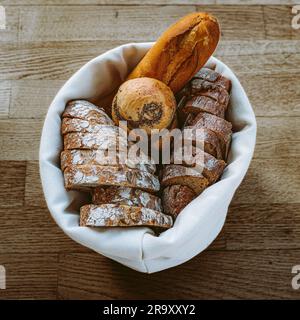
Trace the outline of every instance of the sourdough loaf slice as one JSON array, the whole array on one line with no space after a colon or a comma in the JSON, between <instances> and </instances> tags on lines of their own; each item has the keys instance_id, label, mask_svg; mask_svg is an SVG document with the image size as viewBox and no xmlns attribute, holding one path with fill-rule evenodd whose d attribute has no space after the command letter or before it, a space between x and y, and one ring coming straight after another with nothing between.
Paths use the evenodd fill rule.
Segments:
<instances>
[{"instance_id":1,"label":"sourdough loaf slice","mask_svg":"<svg viewBox=\"0 0 300 320\"><path fill-rule=\"evenodd\" d=\"M222 152L223 150L224 159L226 159L231 139L232 131L232 124L224 119L205 112L200 112L195 118L190 114L186 121L185 127L191 126L189 127L194 130L205 127L215 132L219 139L221 144Z\"/></svg>"},{"instance_id":2,"label":"sourdough loaf slice","mask_svg":"<svg viewBox=\"0 0 300 320\"><path fill-rule=\"evenodd\" d=\"M172 185L165 188L164 189L162 193L162 200L163 208L165 213L172 216L175 219L182 210L196 197L196 193L190 188L188 186L178 185Z\"/></svg>"},{"instance_id":3,"label":"sourdough loaf slice","mask_svg":"<svg viewBox=\"0 0 300 320\"><path fill-rule=\"evenodd\" d=\"M231 88L231 80L223 76L219 73L215 71L208 68L202 68L197 72L193 78L197 78L205 80L209 82L211 82L222 87L228 92L230 92Z\"/></svg>"},{"instance_id":4,"label":"sourdough loaf slice","mask_svg":"<svg viewBox=\"0 0 300 320\"><path fill-rule=\"evenodd\" d=\"M80 208L80 226L103 227L120 227L143 226L150 226L164 228L170 228L173 224L172 217L166 215L161 212L153 210L148 208L142 207L131 206L112 204L105 204L101 205L86 205Z\"/></svg>"},{"instance_id":5,"label":"sourdough loaf slice","mask_svg":"<svg viewBox=\"0 0 300 320\"><path fill-rule=\"evenodd\" d=\"M112 204L126 205L130 206L145 207L154 210L158 211L162 211L161 200L160 198L154 195L141 190L125 187L120 187L112 186L110 187L98 187L93 190L92 195L92 203L98 205L107 204L111 203Z\"/></svg>"},{"instance_id":6,"label":"sourdough loaf slice","mask_svg":"<svg viewBox=\"0 0 300 320\"><path fill-rule=\"evenodd\" d=\"M107 149L119 146L121 148L127 148L128 144L127 142L127 138L120 134L119 136L118 127L110 126L105 126L97 133L85 133L79 132L67 133L64 137L64 149L70 150L73 149Z\"/></svg>"},{"instance_id":7,"label":"sourdough loaf slice","mask_svg":"<svg viewBox=\"0 0 300 320\"><path fill-rule=\"evenodd\" d=\"M100 133L100 135L104 128L109 127L114 127L114 125L108 124L100 124L96 122L93 120L84 120L76 118L63 118L62 122L61 131L62 135L64 135L68 133L76 132L89 133Z\"/></svg>"},{"instance_id":8,"label":"sourdough loaf slice","mask_svg":"<svg viewBox=\"0 0 300 320\"><path fill-rule=\"evenodd\" d=\"M192 168L179 165L167 165L163 168L161 184L163 186L178 185L183 185L187 186L193 190L197 194L201 193L209 184L209 181L201 173L196 170Z\"/></svg>"},{"instance_id":9,"label":"sourdough loaf slice","mask_svg":"<svg viewBox=\"0 0 300 320\"><path fill-rule=\"evenodd\" d=\"M220 104L215 100L209 97L200 95L199 96L195 96L190 99L186 101L182 109L182 112L186 114L192 113L197 115L200 111L205 112L210 113L219 117L224 118L226 110L226 106Z\"/></svg>"},{"instance_id":10,"label":"sourdough loaf slice","mask_svg":"<svg viewBox=\"0 0 300 320\"><path fill-rule=\"evenodd\" d=\"M191 130L193 129L188 127L183 129L183 135L184 141L188 141L192 140L193 145L196 145L201 148L206 152L218 159L223 159L223 157L221 145L218 137L215 132L207 128L203 127L199 129L195 130Z\"/></svg>"},{"instance_id":11,"label":"sourdough loaf slice","mask_svg":"<svg viewBox=\"0 0 300 320\"><path fill-rule=\"evenodd\" d=\"M160 188L159 180L156 176L146 171L142 171L135 169L131 169L125 166L109 166L87 165L73 165L66 168L64 172L65 186L68 190L74 189L77 190L91 188L101 186L119 186L137 188L150 192L157 192Z\"/></svg>"},{"instance_id":12,"label":"sourdough loaf slice","mask_svg":"<svg viewBox=\"0 0 300 320\"><path fill-rule=\"evenodd\" d=\"M93 121L98 123L101 124L113 125L114 124L112 120L106 113L103 108L98 107L87 101L83 100L75 100L68 103L62 116L64 118L76 118L84 120Z\"/></svg>"},{"instance_id":13,"label":"sourdough loaf slice","mask_svg":"<svg viewBox=\"0 0 300 320\"><path fill-rule=\"evenodd\" d=\"M182 148L182 165L187 167L191 167L198 171L202 173L204 177L208 179L210 185L217 181L221 175L226 165L226 164L223 160L219 160L207 153L198 148L194 147L190 148ZM171 164L175 163L174 153L171 158Z\"/></svg>"},{"instance_id":14,"label":"sourdough loaf slice","mask_svg":"<svg viewBox=\"0 0 300 320\"><path fill-rule=\"evenodd\" d=\"M132 160L125 157L126 155L120 151L116 150L110 153L107 149L91 150L81 150L75 149L73 150L65 150L61 152L61 169L64 170L67 166L76 165L103 165L101 166L109 165L113 166L117 165L125 165L130 168L134 169L138 169L142 171L147 171L151 173L155 173L156 169L156 165L146 156L142 156L138 158L139 161Z\"/></svg>"}]
</instances>

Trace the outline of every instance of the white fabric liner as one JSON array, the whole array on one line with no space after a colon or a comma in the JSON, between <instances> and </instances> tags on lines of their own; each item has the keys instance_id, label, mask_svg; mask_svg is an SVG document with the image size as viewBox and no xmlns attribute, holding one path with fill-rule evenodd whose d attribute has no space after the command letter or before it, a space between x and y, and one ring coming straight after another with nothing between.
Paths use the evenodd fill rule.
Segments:
<instances>
[{"instance_id":1,"label":"white fabric liner","mask_svg":"<svg viewBox=\"0 0 300 320\"><path fill-rule=\"evenodd\" d=\"M231 147L228 159L228 165L224 171L221 180L208 188L188 205L181 213L172 228L162 233L159 237L155 236L151 229L146 227L124 228L97 228L79 227L79 209L81 205L87 203L87 196L84 192L71 191L67 192L64 187L63 173L60 169L60 153L63 147L60 131L61 123L61 115L68 100L83 99L95 102L101 107L101 98L108 94L124 80L129 72L141 59L153 43L132 43L118 47L107 52L90 61L71 77L59 91L49 108L43 128L40 147L40 173L46 201L52 216L61 229L73 240L101 254L140 272L152 273L176 266L190 259L208 247L222 229L230 202L247 171L254 151L256 138L256 123L255 116L246 94L237 78L227 66L212 56L208 63L216 63L216 70L232 80L232 90L228 115L228 120L232 122L234 131Z\"/></svg>"}]
</instances>

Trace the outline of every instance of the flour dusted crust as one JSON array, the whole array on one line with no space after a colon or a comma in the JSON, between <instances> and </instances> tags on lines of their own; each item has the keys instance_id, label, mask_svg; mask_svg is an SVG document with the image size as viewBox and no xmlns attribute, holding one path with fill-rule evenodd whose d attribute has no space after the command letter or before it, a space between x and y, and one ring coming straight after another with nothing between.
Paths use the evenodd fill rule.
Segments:
<instances>
[{"instance_id":1,"label":"flour dusted crust","mask_svg":"<svg viewBox=\"0 0 300 320\"><path fill-rule=\"evenodd\" d=\"M101 150L110 148L118 146L126 149L128 145L127 140L123 135L119 135L119 127L109 126L104 126L101 130L96 133L85 133L79 132L67 133L64 137L64 149L70 150L73 149L101 149Z\"/></svg>"},{"instance_id":2,"label":"flour dusted crust","mask_svg":"<svg viewBox=\"0 0 300 320\"><path fill-rule=\"evenodd\" d=\"M118 227L141 226L149 226L165 228L169 228L173 225L173 221L171 217L160 212L147 208L131 206L112 204L106 204L102 205L86 205L80 208L80 226L103 227Z\"/></svg>"},{"instance_id":3,"label":"flour dusted crust","mask_svg":"<svg viewBox=\"0 0 300 320\"><path fill-rule=\"evenodd\" d=\"M186 186L180 185L172 185L172 186L165 187L162 193L162 200L163 208L165 213L172 216L174 218L176 218L185 207L196 197L196 193L190 188Z\"/></svg>"},{"instance_id":4,"label":"flour dusted crust","mask_svg":"<svg viewBox=\"0 0 300 320\"><path fill-rule=\"evenodd\" d=\"M61 131L62 135L64 135L68 133L76 132L89 133L101 133L105 127L113 126L114 125L107 123L109 124L100 124L96 122L93 120L86 120L75 118L63 118L62 122Z\"/></svg>"},{"instance_id":5,"label":"flour dusted crust","mask_svg":"<svg viewBox=\"0 0 300 320\"><path fill-rule=\"evenodd\" d=\"M193 131L191 127L187 127L183 129L183 133L184 141L188 141L191 140L193 144L193 145L197 145L197 141L199 147L202 147L205 152L210 154L216 158L219 159L223 159L224 157L219 139L215 132L207 128L203 127Z\"/></svg>"},{"instance_id":6,"label":"flour dusted crust","mask_svg":"<svg viewBox=\"0 0 300 320\"><path fill-rule=\"evenodd\" d=\"M163 168L161 184L162 186L177 185L184 185L190 187L196 194L200 194L209 184L208 179L204 177L202 173L192 168L179 165L167 165Z\"/></svg>"},{"instance_id":7,"label":"flour dusted crust","mask_svg":"<svg viewBox=\"0 0 300 320\"><path fill-rule=\"evenodd\" d=\"M100 186L119 186L137 188L150 192L157 192L160 188L159 180L156 176L146 171L142 171L135 169L131 169L125 166L109 166L87 165L75 165L66 167L64 172L65 186L69 190L73 189L77 190L97 187Z\"/></svg>"},{"instance_id":8,"label":"flour dusted crust","mask_svg":"<svg viewBox=\"0 0 300 320\"><path fill-rule=\"evenodd\" d=\"M142 171L147 171L150 173L154 174L156 170L156 165L146 156L139 158L139 162L128 158L126 159L125 155L121 151L116 149L115 151L111 152L106 149L101 150L80 150L76 149L74 150L65 150L61 152L61 169L64 170L67 166L76 165L100 165L104 166L107 165L116 166L121 165L125 165L130 168L134 169L138 169Z\"/></svg>"},{"instance_id":9,"label":"flour dusted crust","mask_svg":"<svg viewBox=\"0 0 300 320\"><path fill-rule=\"evenodd\" d=\"M130 206L144 207L158 211L162 211L161 200L160 198L154 195L138 189L129 188L125 187L119 187L113 186L111 187L99 187L94 189L92 193L92 200L93 204L101 205L110 203L113 204L127 205Z\"/></svg>"},{"instance_id":10,"label":"flour dusted crust","mask_svg":"<svg viewBox=\"0 0 300 320\"><path fill-rule=\"evenodd\" d=\"M73 100L75 101L70 101L67 105L65 110L62 116L64 118L76 118L84 120L98 122L96 123L102 124L113 125L113 121L112 120L106 113L103 108L98 107L87 101L83 100Z\"/></svg>"}]
</instances>

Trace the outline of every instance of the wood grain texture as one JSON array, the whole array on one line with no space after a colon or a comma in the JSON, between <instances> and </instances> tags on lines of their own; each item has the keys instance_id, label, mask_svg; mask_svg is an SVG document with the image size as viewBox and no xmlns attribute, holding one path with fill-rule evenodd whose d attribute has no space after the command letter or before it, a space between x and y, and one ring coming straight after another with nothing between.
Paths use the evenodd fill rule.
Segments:
<instances>
[{"instance_id":1,"label":"wood grain texture","mask_svg":"<svg viewBox=\"0 0 300 320\"><path fill-rule=\"evenodd\" d=\"M7 30L0 30L0 262L7 270L7 291L0 290L0 298L58 299L134 299L149 298L168 299L288 298L299 299L299 293L291 288L291 267L300 262L300 172L299 168L300 144L299 120L300 114L300 31L291 29L291 8L295 0L205 0L200 2L193 0L156 0L152 1L122 0L5 0L0 3L5 6L7 14ZM218 17L222 28L222 38L215 55L229 66L236 73L247 93L257 116L258 132L255 154L248 173L237 192L230 206L226 223L221 233L208 249L190 261L178 267L152 275L140 274L95 253L69 239L53 221L45 203L39 175L38 156L39 143L44 117L55 94L70 76L91 59L116 46L133 41L152 41L171 23L185 14L195 10L209 11Z\"/></svg>"},{"instance_id":2,"label":"wood grain texture","mask_svg":"<svg viewBox=\"0 0 300 320\"><path fill-rule=\"evenodd\" d=\"M299 293L291 288L291 267L299 262L300 250L263 250L261 251L225 251L207 251L181 266L170 269L166 272L148 275L138 273L98 255L92 254L60 254L58 281L58 293L60 299L209 299L276 298L299 298ZM83 270L90 270L85 274Z\"/></svg>"}]
</instances>

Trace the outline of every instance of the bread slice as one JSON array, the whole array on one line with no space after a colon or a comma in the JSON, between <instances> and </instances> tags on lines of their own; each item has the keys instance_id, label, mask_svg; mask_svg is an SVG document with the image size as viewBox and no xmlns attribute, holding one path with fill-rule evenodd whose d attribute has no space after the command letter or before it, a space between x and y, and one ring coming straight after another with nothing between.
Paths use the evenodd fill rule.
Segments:
<instances>
[{"instance_id":1,"label":"bread slice","mask_svg":"<svg viewBox=\"0 0 300 320\"><path fill-rule=\"evenodd\" d=\"M76 132L89 133L101 133L105 127L114 127L113 125L109 124L100 124L96 122L93 120L84 120L76 118L63 118L62 121L61 131L62 135L64 135L68 133Z\"/></svg>"},{"instance_id":2,"label":"bread slice","mask_svg":"<svg viewBox=\"0 0 300 320\"><path fill-rule=\"evenodd\" d=\"M73 149L99 149L103 150L105 149L118 147L123 148L128 148L127 138L120 134L119 136L118 127L110 126L103 126L100 132L94 133L85 133L79 132L67 133L64 137L64 149L70 150Z\"/></svg>"},{"instance_id":3,"label":"bread slice","mask_svg":"<svg viewBox=\"0 0 300 320\"><path fill-rule=\"evenodd\" d=\"M197 78L205 80L209 82L211 82L222 87L228 92L230 92L231 88L231 80L223 76L219 73L215 71L208 68L202 68L195 74L193 78Z\"/></svg>"},{"instance_id":4,"label":"bread slice","mask_svg":"<svg viewBox=\"0 0 300 320\"><path fill-rule=\"evenodd\" d=\"M125 165L130 168L134 169L138 169L142 171L147 171L150 173L155 173L156 169L156 165L145 155L137 159L138 161L124 158L126 157L121 153L117 149L115 153L109 153L107 149L99 150L81 150L75 149L73 150L65 150L61 152L61 169L64 171L67 166L76 165L103 165L101 166L109 165L114 166Z\"/></svg>"},{"instance_id":5,"label":"bread slice","mask_svg":"<svg viewBox=\"0 0 300 320\"><path fill-rule=\"evenodd\" d=\"M218 159L223 159L224 157L219 139L215 132L207 128L203 127L197 130L192 130L192 128L187 127L183 129L183 133L184 143L186 140L186 142L191 140L193 144L193 145L197 145L200 147L202 147L205 152L210 154L214 157Z\"/></svg>"},{"instance_id":6,"label":"bread slice","mask_svg":"<svg viewBox=\"0 0 300 320\"><path fill-rule=\"evenodd\" d=\"M76 118L89 121L93 121L99 124L103 124L112 125L114 124L112 120L106 113L103 108L98 107L91 103L87 101L83 100L75 100L69 102L66 107L65 110L62 115L63 118Z\"/></svg>"},{"instance_id":7,"label":"bread slice","mask_svg":"<svg viewBox=\"0 0 300 320\"><path fill-rule=\"evenodd\" d=\"M232 131L232 124L224 119L205 112L200 112L195 118L191 115L187 118L185 126L190 126L191 129L194 130L205 127L215 132L219 139L221 144L222 152L223 150L224 159L226 159L231 139Z\"/></svg>"},{"instance_id":8,"label":"bread slice","mask_svg":"<svg viewBox=\"0 0 300 320\"><path fill-rule=\"evenodd\" d=\"M191 167L198 171L202 173L204 177L208 179L210 185L214 183L218 180L222 173L226 165L226 164L223 160L219 160L207 153L196 147L190 148L182 148L182 165L187 167ZM171 164L175 164L174 153L171 158Z\"/></svg>"},{"instance_id":9,"label":"bread slice","mask_svg":"<svg viewBox=\"0 0 300 320\"><path fill-rule=\"evenodd\" d=\"M125 166L109 166L87 165L73 165L66 168L64 172L65 185L66 189L83 190L90 188L101 186L119 186L137 188L150 192L157 192L160 188L160 184L158 178L154 175L146 171L142 171L135 169L131 169Z\"/></svg>"},{"instance_id":10,"label":"bread slice","mask_svg":"<svg viewBox=\"0 0 300 320\"><path fill-rule=\"evenodd\" d=\"M184 185L190 187L196 194L200 194L209 184L209 181L201 173L196 170L192 168L179 165L167 165L163 168L161 184L163 186L178 185Z\"/></svg>"},{"instance_id":11,"label":"bread slice","mask_svg":"<svg viewBox=\"0 0 300 320\"><path fill-rule=\"evenodd\" d=\"M160 198L154 195L141 190L125 187L120 187L112 186L110 187L98 187L93 190L92 195L92 203L97 205L108 204L108 203L115 204L132 206L143 207L158 211L162 211L161 200Z\"/></svg>"},{"instance_id":12,"label":"bread slice","mask_svg":"<svg viewBox=\"0 0 300 320\"><path fill-rule=\"evenodd\" d=\"M174 185L164 188L164 189L162 193L162 201L164 213L168 215L170 215L175 219L186 206L196 197L196 193L190 188L188 186L178 185Z\"/></svg>"},{"instance_id":13,"label":"bread slice","mask_svg":"<svg viewBox=\"0 0 300 320\"><path fill-rule=\"evenodd\" d=\"M80 208L80 226L101 227L122 227L145 226L157 227L164 228L168 228L172 227L173 223L172 217L166 215L161 212L153 210L148 208L113 204L105 204L101 205L86 205Z\"/></svg>"},{"instance_id":14,"label":"bread slice","mask_svg":"<svg viewBox=\"0 0 300 320\"><path fill-rule=\"evenodd\" d=\"M186 114L192 113L197 115L200 111L205 112L210 113L219 117L224 118L225 116L226 108L224 105L220 104L215 100L209 97L200 95L199 96L195 96L190 99L186 101L182 109L182 112Z\"/></svg>"}]
</instances>

